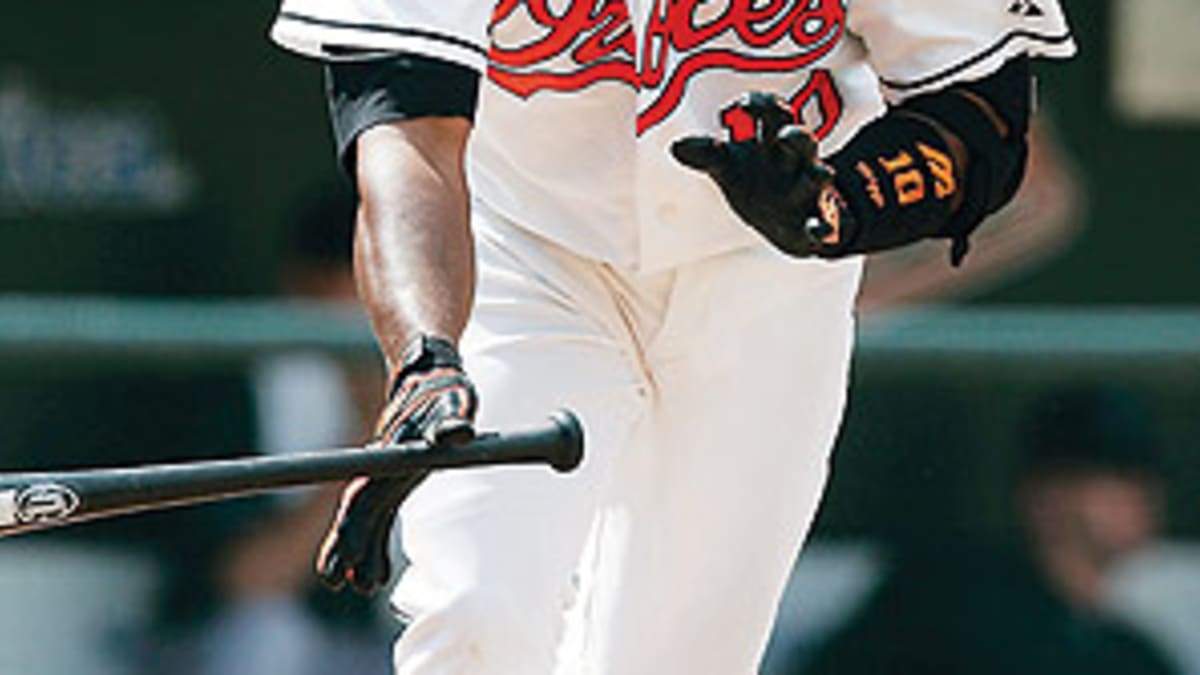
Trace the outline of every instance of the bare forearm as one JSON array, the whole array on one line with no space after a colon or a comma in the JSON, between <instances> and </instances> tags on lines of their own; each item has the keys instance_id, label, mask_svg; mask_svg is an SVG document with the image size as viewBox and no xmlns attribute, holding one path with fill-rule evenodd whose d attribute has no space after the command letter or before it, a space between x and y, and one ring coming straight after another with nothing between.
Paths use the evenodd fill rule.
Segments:
<instances>
[{"instance_id":1,"label":"bare forearm","mask_svg":"<svg viewBox=\"0 0 1200 675\"><path fill-rule=\"evenodd\" d=\"M463 168L463 151L470 123L456 118L423 118L377 126L363 133L358 140L357 179L362 200L355 237L355 272L360 296L364 302L380 345L391 364L411 338L419 334L433 334L457 341L469 316L474 286L474 256L469 221L469 204Z\"/></svg>"}]
</instances>

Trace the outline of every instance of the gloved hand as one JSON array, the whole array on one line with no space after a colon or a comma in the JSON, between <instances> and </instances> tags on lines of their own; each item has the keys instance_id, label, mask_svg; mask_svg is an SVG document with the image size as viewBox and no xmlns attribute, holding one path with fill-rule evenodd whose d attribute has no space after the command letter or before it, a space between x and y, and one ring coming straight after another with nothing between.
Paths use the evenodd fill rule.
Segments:
<instances>
[{"instance_id":1,"label":"gloved hand","mask_svg":"<svg viewBox=\"0 0 1200 675\"><path fill-rule=\"evenodd\" d=\"M753 121L754 137L747 139L720 140L707 136L686 137L673 142L671 151L676 160L690 168L705 172L714 180L737 215L783 252L796 257L835 252L843 229L850 225L850 217L833 185L834 171L817 157L817 140L808 130L795 124L795 117L789 105L777 96L757 92L746 95L736 105Z\"/></svg>"},{"instance_id":2,"label":"gloved hand","mask_svg":"<svg viewBox=\"0 0 1200 675\"><path fill-rule=\"evenodd\" d=\"M474 438L473 420L477 409L477 396L473 386L463 371L455 345L441 338L422 335L407 346L390 380L389 398L380 415L370 447L386 446L419 439L438 445L462 444ZM344 490L332 524L320 548L317 560L318 575L325 584L336 590L347 583L361 594L371 594L386 584L391 575L388 545L397 509L429 472L420 471L404 476L381 478L358 477L351 481Z\"/></svg>"}]
</instances>

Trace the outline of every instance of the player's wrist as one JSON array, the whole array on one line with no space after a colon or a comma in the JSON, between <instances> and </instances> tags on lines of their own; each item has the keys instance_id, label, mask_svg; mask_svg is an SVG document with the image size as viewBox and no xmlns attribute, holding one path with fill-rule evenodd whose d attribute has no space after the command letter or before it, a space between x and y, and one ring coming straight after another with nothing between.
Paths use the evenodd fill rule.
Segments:
<instances>
[{"instance_id":1,"label":"player's wrist","mask_svg":"<svg viewBox=\"0 0 1200 675\"><path fill-rule=\"evenodd\" d=\"M409 340L396 358L388 379L387 395L389 399L395 396L406 378L415 373L426 372L441 367L445 367L462 370L462 361L455 343L446 337L428 333L421 333Z\"/></svg>"}]
</instances>

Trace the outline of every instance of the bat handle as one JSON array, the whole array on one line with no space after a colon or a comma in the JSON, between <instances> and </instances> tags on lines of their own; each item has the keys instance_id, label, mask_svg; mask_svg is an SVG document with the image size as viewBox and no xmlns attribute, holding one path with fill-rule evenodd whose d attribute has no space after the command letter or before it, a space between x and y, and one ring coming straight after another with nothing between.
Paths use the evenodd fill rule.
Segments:
<instances>
[{"instance_id":1,"label":"bat handle","mask_svg":"<svg viewBox=\"0 0 1200 675\"><path fill-rule=\"evenodd\" d=\"M554 452L548 457L550 466L559 472L570 472L581 464L583 457L583 428L576 415L567 409L560 409L551 415L551 421L555 426L559 435L560 442Z\"/></svg>"}]
</instances>

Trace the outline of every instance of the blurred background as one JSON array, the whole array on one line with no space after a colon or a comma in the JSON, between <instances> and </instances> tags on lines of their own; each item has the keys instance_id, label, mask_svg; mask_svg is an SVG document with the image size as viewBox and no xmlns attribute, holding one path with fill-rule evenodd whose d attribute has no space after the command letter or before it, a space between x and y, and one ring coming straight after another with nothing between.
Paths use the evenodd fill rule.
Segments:
<instances>
[{"instance_id":1,"label":"blurred background","mask_svg":"<svg viewBox=\"0 0 1200 675\"><path fill-rule=\"evenodd\" d=\"M1195 205L1200 133L1200 6L1192 0L1067 0L1081 53L1073 62L1040 66L1039 108L1031 170L1017 200L985 227L963 269L950 269L942 245L922 247L870 261L849 408L822 514L788 591L763 673L1200 673L1200 328L1200 222ZM354 300L347 264L353 199L335 167L318 68L276 50L265 38L276 4L266 1L140 2L19 5L0 28L0 469L11 471L279 452L361 442L381 392L380 365ZM62 675L387 673L389 641L398 628L382 605L312 589L309 560L334 494L327 488L130 518L0 542L0 674Z\"/></svg>"}]
</instances>

